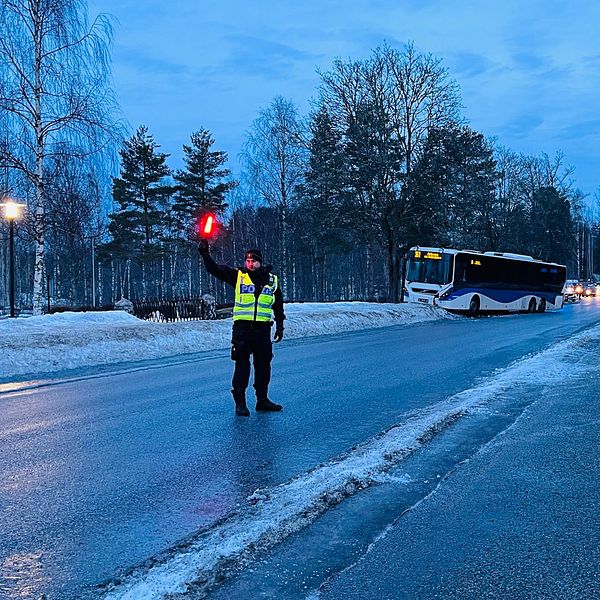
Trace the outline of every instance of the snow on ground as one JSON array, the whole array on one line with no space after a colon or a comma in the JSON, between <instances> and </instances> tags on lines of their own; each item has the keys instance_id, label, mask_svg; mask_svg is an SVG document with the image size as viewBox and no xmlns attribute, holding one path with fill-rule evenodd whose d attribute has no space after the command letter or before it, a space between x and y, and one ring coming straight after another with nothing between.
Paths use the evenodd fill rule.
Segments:
<instances>
[{"instance_id":1,"label":"snow on ground","mask_svg":"<svg viewBox=\"0 0 600 600\"><path fill-rule=\"evenodd\" d=\"M273 488L257 490L247 499L247 503L223 521L197 536L186 545L148 566L141 567L122 580L111 585L104 596L104 600L159 600L173 597L185 592L191 584L199 596L225 573L228 564L248 558L254 550L268 548L308 525L329 508L375 483L385 482L386 475L404 459L453 422L470 413L493 410L493 401L517 386L544 386L561 384L573 377L597 375L598 368L596 354L600 338L600 325L567 341L559 342L541 353L524 358L484 380L478 385L434 405L414 412L404 421L329 462Z\"/></svg>"},{"instance_id":2,"label":"snow on ground","mask_svg":"<svg viewBox=\"0 0 600 600\"><path fill-rule=\"evenodd\" d=\"M45 374L62 370L175 356L181 354L226 348L230 346L231 319L216 321L194 321L171 323L157 323L141 320L121 311L110 312L64 313L35 317L0 320L0 349L3 355L0 364L0 379L12 379L26 375ZM304 337L394 325L415 323L445 318L455 318L440 309L412 304L383 304L360 302L340 302L336 303L318 303L286 304L285 339Z\"/></svg>"}]
</instances>

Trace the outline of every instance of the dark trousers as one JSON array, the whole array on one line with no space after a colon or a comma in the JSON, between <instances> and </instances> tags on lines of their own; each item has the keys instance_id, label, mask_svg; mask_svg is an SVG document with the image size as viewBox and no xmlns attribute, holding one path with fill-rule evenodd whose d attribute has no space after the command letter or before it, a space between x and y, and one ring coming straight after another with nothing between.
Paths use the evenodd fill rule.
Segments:
<instances>
[{"instance_id":1,"label":"dark trousers","mask_svg":"<svg viewBox=\"0 0 600 600\"><path fill-rule=\"evenodd\" d=\"M245 393L249 383L251 367L249 358L253 356L254 374L254 385L257 399L266 399L268 395L268 388L271 376L272 344L269 324L252 325L238 322L234 324L232 336L232 347L231 358L235 361L235 365L232 383L232 393L235 401L240 402L245 399Z\"/></svg>"}]
</instances>

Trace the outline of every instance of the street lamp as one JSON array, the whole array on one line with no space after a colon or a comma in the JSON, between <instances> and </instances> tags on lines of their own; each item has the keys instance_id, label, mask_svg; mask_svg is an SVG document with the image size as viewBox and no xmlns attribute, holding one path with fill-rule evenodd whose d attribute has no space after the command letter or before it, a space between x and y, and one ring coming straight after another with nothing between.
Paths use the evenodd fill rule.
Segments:
<instances>
[{"instance_id":1,"label":"street lamp","mask_svg":"<svg viewBox=\"0 0 600 600\"><path fill-rule=\"evenodd\" d=\"M15 313L14 290L14 222L20 215L20 211L24 204L19 204L11 200L8 200L0 205L4 207L4 215L9 224L9 291L10 313L10 317L14 319Z\"/></svg>"}]
</instances>

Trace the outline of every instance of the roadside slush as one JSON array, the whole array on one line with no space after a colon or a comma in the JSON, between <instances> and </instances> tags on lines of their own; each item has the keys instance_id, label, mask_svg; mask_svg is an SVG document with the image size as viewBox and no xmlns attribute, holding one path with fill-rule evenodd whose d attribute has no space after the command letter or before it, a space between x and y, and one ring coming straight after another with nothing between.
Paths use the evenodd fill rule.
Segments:
<instances>
[{"instance_id":1,"label":"roadside slush","mask_svg":"<svg viewBox=\"0 0 600 600\"><path fill-rule=\"evenodd\" d=\"M600 374L600 367L554 386L539 388L539 395L516 422L448 476L436 490L400 518L357 563L329 581L319 592L320 600L387 599L517 600L531 599L600 600L600 454L600 401L594 384Z\"/></svg>"}]
</instances>

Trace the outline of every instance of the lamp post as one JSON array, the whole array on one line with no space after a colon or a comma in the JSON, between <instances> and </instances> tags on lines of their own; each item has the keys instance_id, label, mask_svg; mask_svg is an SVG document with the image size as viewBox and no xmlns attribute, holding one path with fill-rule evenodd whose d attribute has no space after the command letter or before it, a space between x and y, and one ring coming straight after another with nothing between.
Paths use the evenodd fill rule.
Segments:
<instances>
[{"instance_id":1,"label":"lamp post","mask_svg":"<svg viewBox=\"0 0 600 600\"><path fill-rule=\"evenodd\" d=\"M15 202L11 200L8 200L2 204L4 211L4 215L9 224L9 291L10 313L10 317L14 319L15 313L14 282L14 221L19 217L21 209L24 205Z\"/></svg>"}]
</instances>

